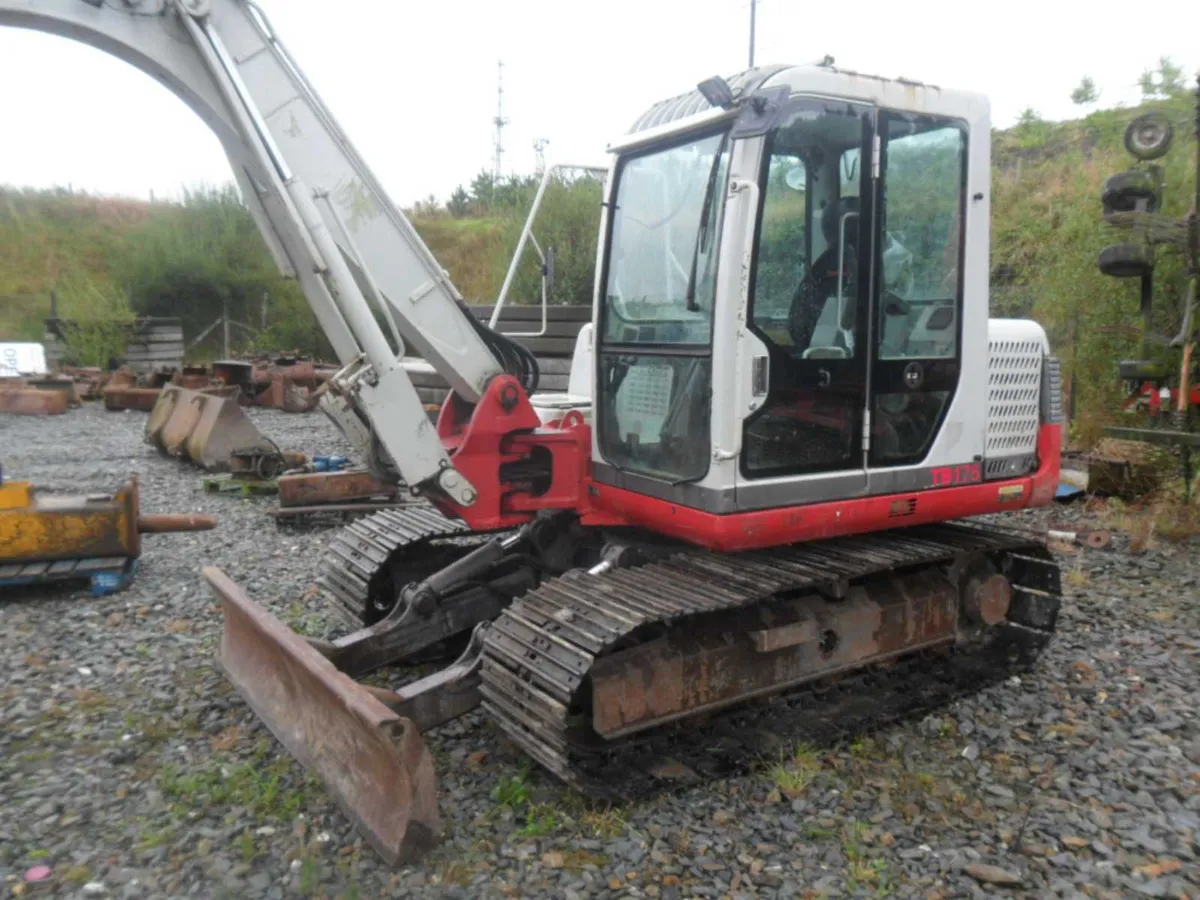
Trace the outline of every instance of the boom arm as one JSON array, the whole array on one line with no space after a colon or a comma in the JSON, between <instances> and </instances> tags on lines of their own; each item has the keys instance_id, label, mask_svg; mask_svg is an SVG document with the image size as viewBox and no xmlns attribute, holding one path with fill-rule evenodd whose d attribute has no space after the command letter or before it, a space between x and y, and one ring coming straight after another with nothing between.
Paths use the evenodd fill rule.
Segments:
<instances>
[{"instance_id":1,"label":"boom arm","mask_svg":"<svg viewBox=\"0 0 1200 900\"><path fill-rule=\"evenodd\" d=\"M33 28L81 40L129 61L165 84L201 115L222 141L245 200L284 275L295 276L345 368L335 385L336 399L325 407L366 455L381 445L409 486L437 484L459 505L470 506L476 493L467 479L454 471L443 443L429 422L418 395L373 314L369 297L402 339L429 361L465 401L476 402L502 367L462 306L462 297L397 206L391 200L278 39L260 8L249 0L0 0L0 24Z\"/></svg>"}]
</instances>

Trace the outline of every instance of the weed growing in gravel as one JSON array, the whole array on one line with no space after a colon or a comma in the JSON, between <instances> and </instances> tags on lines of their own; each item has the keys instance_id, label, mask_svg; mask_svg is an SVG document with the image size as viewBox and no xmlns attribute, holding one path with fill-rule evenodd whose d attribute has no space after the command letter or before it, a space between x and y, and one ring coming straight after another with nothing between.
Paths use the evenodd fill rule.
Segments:
<instances>
[{"instance_id":1,"label":"weed growing in gravel","mask_svg":"<svg viewBox=\"0 0 1200 900\"><path fill-rule=\"evenodd\" d=\"M306 856L301 863L298 888L302 896L310 897L314 895L319 885L320 875L320 866L317 860L310 856Z\"/></svg>"},{"instance_id":2,"label":"weed growing in gravel","mask_svg":"<svg viewBox=\"0 0 1200 900\"><path fill-rule=\"evenodd\" d=\"M175 838L175 827L171 824L159 826L144 826L139 833L139 842L137 846L137 850L149 850L168 845Z\"/></svg>"},{"instance_id":3,"label":"weed growing in gravel","mask_svg":"<svg viewBox=\"0 0 1200 900\"><path fill-rule=\"evenodd\" d=\"M580 824L599 838L603 840L610 840L614 839L624 832L626 825L625 812L612 806L602 810L595 810L584 812L579 818Z\"/></svg>"},{"instance_id":4,"label":"weed growing in gravel","mask_svg":"<svg viewBox=\"0 0 1200 900\"><path fill-rule=\"evenodd\" d=\"M310 777L299 787L289 787L286 780L294 767L290 760L283 758L267 763L259 753L251 761L229 766L227 756L216 754L209 768L186 770L176 764L166 764L159 773L159 783L164 794L179 801L174 812L184 816L190 809L224 805L243 807L260 816L271 816L286 820L293 819L307 803L310 789L316 782Z\"/></svg>"},{"instance_id":5,"label":"weed growing in gravel","mask_svg":"<svg viewBox=\"0 0 1200 900\"><path fill-rule=\"evenodd\" d=\"M793 799L804 791L813 781L821 770L821 763L814 749L804 744L795 746L789 758L781 753L778 762L770 767L768 774L769 778L782 793Z\"/></svg>"},{"instance_id":6,"label":"weed growing in gravel","mask_svg":"<svg viewBox=\"0 0 1200 900\"><path fill-rule=\"evenodd\" d=\"M569 850L564 852L563 869L575 873L581 872L590 866L601 869L610 863L610 858L605 855L592 853L585 850Z\"/></svg>"},{"instance_id":7,"label":"weed growing in gravel","mask_svg":"<svg viewBox=\"0 0 1200 900\"><path fill-rule=\"evenodd\" d=\"M470 867L460 861L446 861L439 866L435 875L436 883L451 884L465 888L469 884L471 873Z\"/></svg>"},{"instance_id":8,"label":"weed growing in gravel","mask_svg":"<svg viewBox=\"0 0 1200 900\"><path fill-rule=\"evenodd\" d=\"M554 808L548 804L538 804L529 806L526 817L526 825L516 832L517 836L523 838L540 837L550 835L560 827L561 823Z\"/></svg>"},{"instance_id":9,"label":"weed growing in gravel","mask_svg":"<svg viewBox=\"0 0 1200 900\"><path fill-rule=\"evenodd\" d=\"M625 829L627 812L619 807L590 798L573 790L569 790L559 803L559 808L568 816L576 820L581 832L605 840L616 839Z\"/></svg>"},{"instance_id":10,"label":"weed growing in gravel","mask_svg":"<svg viewBox=\"0 0 1200 900\"><path fill-rule=\"evenodd\" d=\"M256 857L258 852L255 840L253 834L247 830L238 838L237 843L243 862L250 864Z\"/></svg>"},{"instance_id":11,"label":"weed growing in gravel","mask_svg":"<svg viewBox=\"0 0 1200 900\"><path fill-rule=\"evenodd\" d=\"M862 888L873 889L875 898L884 898L890 896L894 891L891 873L887 861L881 858L877 858L870 860L852 861L848 869L847 879L849 891L854 892Z\"/></svg>"},{"instance_id":12,"label":"weed growing in gravel","mask_svg":"<svg viewBox=\"0 0 1200 900\"><path fill-rule=\"evenodd\" d=\"M530 804L531 790L528 781L530 766L523 764L521 769L516 775L501 777L492 792L492 797L499 806L517 811Z\"/></svg>"},{"instance_id":13,"label":"weed growing in gravel","mask_svg":"<svg viewBox=\"0 0 1200 900\"><path fill-rule=\"evenodd\" d=\"M1081 587L1086 585L1089 581L1089 574L1082 569L1082 558L1077 560L1076 564L1066 575L1066 580L1068 584L1074 587Z\"/></svg>"},{"instance_id":14,"label":"weed growing in gravel","mask_svg":"<svg viewBox=\"0 0 1200 900\"><path fill-rule=\"evenodd\" d=\"M525 824L514 833L516 838L535 838L550 835L559 829L562 825L558 810L553 806L545 803L535 804L532 800L532 789L530 783L530 766L528 761L523 761L520 769L516 775L502 777L493 789L492 797L498 808L511 810L515 818L524 814Z\"/></svg>"},{"instance_id":15,"label":"weed growing in gravel","mask_svg":"<svg viewBox=\"0 0 1200 900\"><path fill-rule=\"evenodd\" d=\"M847 872L847 886L852 893L862 888L874 891L876 897L887 897L892 891L892 880L887 861L882 858L868 858L864 845L871 837L871 828L866 823L855 821L843 829L842 849L848 861Z\"/></svg>"}]
</instances>

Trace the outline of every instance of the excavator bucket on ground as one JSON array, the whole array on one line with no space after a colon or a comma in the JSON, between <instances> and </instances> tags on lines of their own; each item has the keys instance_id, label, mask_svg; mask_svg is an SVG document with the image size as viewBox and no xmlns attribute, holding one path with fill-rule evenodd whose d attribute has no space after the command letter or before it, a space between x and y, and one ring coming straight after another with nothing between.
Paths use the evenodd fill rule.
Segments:
<instances>
[{"instance_id":1,"label":"excavator bucket on ground","mask_svg":"<svg viewBox=\"0 0 1200 900\"><path fill-rule=\"evenodd\" d=\"M311 771L315 772L355 825L390 865L414 861L436 843L440 830L434 761L415 722L403 714L403 695L360 685L335 667L314 645L303 639L254 601L219 569L209 567L202 574L221 601L224 623L219 662L227 677L278 740Z\"/></svg>"},{"instance_id":2,"label":"excavator bucket on ground","mask_svg":"<svg viewBox=\"0 0 1200 900\"><path fill-rule=\"evenodd\" d=\"M226 472L236 468L234 457L238 455L277 456L279 451L259 431L240 408L237 394L219 396L172 385L164 387L151 413L145 432L146 440L166 455L185 458L211 472Z\"/></svg>"}]
</instances>

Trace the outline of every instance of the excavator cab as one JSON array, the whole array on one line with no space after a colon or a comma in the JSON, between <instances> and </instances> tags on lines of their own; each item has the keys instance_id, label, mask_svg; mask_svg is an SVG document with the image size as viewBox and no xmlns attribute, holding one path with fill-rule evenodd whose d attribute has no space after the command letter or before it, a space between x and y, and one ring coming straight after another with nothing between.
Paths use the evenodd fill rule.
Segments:
<instances>
[{"instance_id":1,"label":"excavator cab","mask_svg":"<svg viewBox=\"0 0 1200 900\"><path fill-rule=\"evenodd\" d=\"M823 69L789 69L741 86L744 103L724 117L646 145L623 147L614 168L597 307L596 480L724 513L922 487L938 466L975 462L984 457L987 326L986 260L988 154L985 139L969 141L971 133L986 135L986 108L975 99L918 87L893 96L888 82L855 78L862 96L847 97L845 78ZM843 80L830 100L815 82ZM1024 437L1030 451L1037 437L1035 417ZM978 361L964 378L963 358Z\"/></svg>"}]
</instances>

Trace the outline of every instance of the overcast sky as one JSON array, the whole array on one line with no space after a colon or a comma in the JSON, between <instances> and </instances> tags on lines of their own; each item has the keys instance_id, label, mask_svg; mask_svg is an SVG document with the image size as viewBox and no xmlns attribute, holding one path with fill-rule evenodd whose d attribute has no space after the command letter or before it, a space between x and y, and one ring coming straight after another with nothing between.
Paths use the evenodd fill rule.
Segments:
<instances>
[{"instance_id":1,"label":"overcast sky","mask_svg":"<svg viewBox=\"0 0 1200 900\"><path fill-rule=\"evenodd\" d=\"M491 163L498 60L504 60L505 171L532 171L535 138L548 138L548 160L602 160L606 143L624 132L644 108L715 73L732 74L747 65L749 0L610 0L590 4L545 0L260 0L277 31L397 202L406 205L431 193L441 198ZM1095 2L1024 0L974 4L957 0L869 0L854 4L829 0L759 0L756 62L807 62L831 53L839 66L891 77L901 76L990 95L995 125L1007 126L1028 106L1053 119L1079 114L1067 96L1085 73L1093 76L1105 102L1136 102L1138 75L1166 54L1193 73L1200 64L1200 1L1163 0L1141 15L1102 13ZM97 50L43 34L0 27L0 183L34 186L71 185L78 189L143 198L178 194L180 186L229 181L229 168L217 142L194 114L151 78Z\"/></svg>"}]
</instances>

